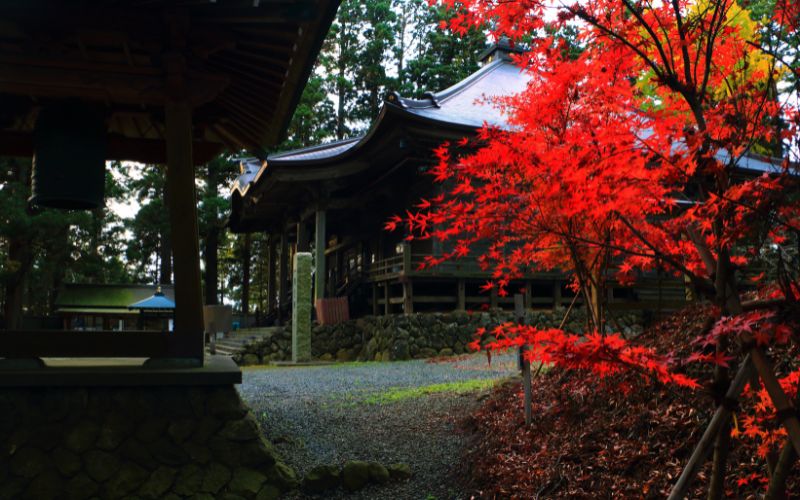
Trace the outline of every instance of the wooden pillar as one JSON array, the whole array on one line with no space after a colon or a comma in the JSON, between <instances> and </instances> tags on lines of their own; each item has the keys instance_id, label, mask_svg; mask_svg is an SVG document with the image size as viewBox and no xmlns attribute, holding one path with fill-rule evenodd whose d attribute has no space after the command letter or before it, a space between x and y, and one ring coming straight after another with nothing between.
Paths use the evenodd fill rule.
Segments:
<instances>
[{"instance_id":1,"label":"wooden pillar","mask_svg":"<svg viewBox=\"0 0 800 500\"><path fill-rule=\"evenodd\" d=\"M402 245L403 267L402 272L406 275L410 274L413 270L412 267L412 263L411 246L408 242L404 242Z\"/></svg>"},{"instance_id":2,"label":"wooden pillar","mask_svg":"<svg viewBox=\"0 0 800 500\"><path fill-rule=\"evenodd\" d=\"M556 279L553 283L553 297L554 309L558 308L562 306L562 292L561 294L562 286L560 280Z\"/></svg>"},{"instance_id":3,"label":"wooden pillar","mask_svg":"<svg viewBox=\"0 0 800 500\"><path fill-rule=\"evenodd\" d=\"M276 312L277 264L276 266L277 248L277 236L270 233L267 251L267 265L268 269L267 286L267 314L271 314Z\"/></svg>"},{"instance_id":4,"label":"wooden pillar","mask_svg":"<svg viewBox=\"0 0 800 500\"><path fill-rule=\"evenodd\" d=\"M281 232L280 239L279 271L278 294L278 320L282 323L286 316L285 312L288 311L288 286L289 282L288 275L289 246L288 239L288 230L284 227Z\"/></svg>"},{"instance_id":5,"label":"wooden pillar","mask_svg":"<svg viewBox=\"0 0 800 500\"><path fill-rule=\"evenodd\" d=\"M457 305L456 309L460 311L466 311L466 285L464 279L459 279L457 283Z\"/></svg>"},{"instance_id":6,"label":"wooden pillar","mask_svg":"<svg viewBox=\"0 0 800 500\"><path fill-rule=\"evenodd\" d=\"M297 223L296 232L297 230L296 241L296 252L308 252L310 249L310 244L308 236L308 230L306 221L302 219Z\"/></svg>"},{"instance_id":7,"label":"wooden pillar","mask_svg":"<svg viewBox=\"0 0 800 500\"><path fill-rule=\"evenodd\" d=\"M490 292L490 309L494 309L498 308L499 303L498 299L498 295L497 288L493 287Z\"/></svg>"},{"instance_id":8,"label":"wooden pillar","mask_svg":"<svg viewBox=\"0 0 800 500\"><path fill-rule=\"evenodd\" d=\"M326 283L326 263L325 250L327 245L326 232L326 214L325 210L317 209L315 219L315 239L314 260L315 268L314 299L321 299L325 297Z\"/></svg>"},{"instance_id":9,"label":"wooden pillar","mask_svg":"<svg viewBox=\"0 0 800 500\"><path fill-rule=\"evenodd\" d=\"M379 313L378 294L378 287L376 283L372 283L372 314L376 317Z\"/></svg>"},{"instance_id":10,"label":"wooden pillar","mask_svg":"<svg viewBox=\"0 0 800 500\"><path fill-rule=\"evenodd\" d=\"M391 312L390 295L390 284L387 280L384 285L384 315L388 316Z\"/></svg>"},{"instance_id":11,"label":"wooden pillar","mask_svg":"<svg viewBox=\"0 0 800 500\"><path fill-rule=\"evenodd\" d=\"M525 310L529 310L533 307L532 298L533 298L532 285L531 281L526 281L524 286L524 290L523 305Z\"/></svg>"},{"instance_id":12,"label":"wooden pillar","mask_svg":"<svg viewBox=\"0 0 800 500\"><path fill-rule=\"evenodd\" d=\"M171 229L171 241L174 261L175 307L174 335L176 348L173 355L178 358L192 358L198 360L202 365L204 344L204 330L199 257L199 240L195 181L192 157L192 118L190 105L185 102L168 101L165 108L167 165L166 184L169 202L169 214Z\"/></svg>"},{"instance_id":13,"label":"wooden pillar","mask_svg":"<svg viewBox=\"0 0 800 500\"><path fill-rule=\"evenodd\" d=\"M413 283L408 278L402 282L403 288L403 304L404 314L408 315L413 313Z\"/></svg>"}]
</instances>

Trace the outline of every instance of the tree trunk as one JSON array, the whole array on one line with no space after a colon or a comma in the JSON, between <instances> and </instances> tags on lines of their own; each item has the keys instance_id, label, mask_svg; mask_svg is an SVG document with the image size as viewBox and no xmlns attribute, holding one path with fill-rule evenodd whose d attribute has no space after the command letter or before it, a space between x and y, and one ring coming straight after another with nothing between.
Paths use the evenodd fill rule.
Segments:
<instances>
[{"instance_id":1,"label":"tree trunk","mask_svg":"<svg viewBox=\"0 0 800 500\"><path fill-rule=\"evenodd\" d=\"M14 270L7 279L5 289L4 317L7 330L21 329L26 278L32 264L33 258L31 250L30 236L26 234L21 234L9 239L7 261L9 266L14 266ZM19 189L23 191L22 196L26 198L30 192L30 178L28 165L16 161L10 164L15 171L15 176L17 181L12 189Z\"/></svg>"},{"instance_id":2,"label":"tree trunk","mask_svg":"<svg viewBox=\"0 0 800 500\"><path fill-rule=\"evenodd\" d=\"M165 224L160 236L160 269L159 284L172 284L172 246L169 225ZM166 188L164 189L163 196L163 202L165 209L169 207L169 199Z\"/></svg>"},{"instance_id":3,"label":"tree trunk","mask_svg":"<svg viewBox=\"0 0 800 500\"><path fill-rule=\"evenodd\" d=\"M338 98L337 109L336 135L338 140L343 140L345 133L345 90L346 63L345 59L346 41L346 32L347 28L346 24L342 23L341 27L339 45L338 68L337 91Z\"/></svg>"},{"instance_id":4,"label":"tree trunk","mask_svg":"<svg viewBox=\"0 0 800 500\"><path fill-rule=\"evenodd\" d=\"M249 315L250 309L250 288L251 254L251 237L250 233L246 233L243 238L242 261L242 289L241 304L242 312L245 318Z\"/></svg>"},{"instance_id":5,"label":"tree trunk","mask_svg":"<svg viewBox=\"0 0 800 500\"><path fill-rule=\"evenodd\" d=\"M208 228L205 242L205 246L203 254L205 271L204 278L205 302L208 305L214 305L218 304L218 258L219 236L220 229L215 225Z\"/></svg>"}]
</instances>

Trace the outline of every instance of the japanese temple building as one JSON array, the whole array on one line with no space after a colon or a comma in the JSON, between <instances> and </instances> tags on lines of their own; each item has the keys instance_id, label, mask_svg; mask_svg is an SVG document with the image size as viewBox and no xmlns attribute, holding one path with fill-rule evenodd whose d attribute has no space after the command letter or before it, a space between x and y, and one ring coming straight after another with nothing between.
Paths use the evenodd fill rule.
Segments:
<instances>
[{"instance_id":1,"label":"japanese temple building","mask_svg":"<svg viewBox=\"0 0 800 500\"><path fill-rule=\"evenodd\" d=\"M264 161L252 159L242 161L242 173L232 188L232 213L229 224L234 232L267 232L270 238L271 269L268 294L271 312L280 304L288 305L288 263L293 252L313 250L315 258L315 298L348 296L352 315L473 309L481 306L512 307L514 298L479 292L479 287L487 281L489 273L480 269L475 258L461 258L424 271L417 268L426 255L442 254L441 243L429 240L406 243L401 232L388 233L383 227L390 216L403 213L421 198L435 195L433 181L425 172L434 160L433 149L446 142L472 135L485 123L505 129L509 125L502 111L491 102L493 97L513 95L525 89L529 76L512 63L510 55L515 49L503 42L491 46L481 55L482 67L464 80L440 92L426 94L422 100L408 99L390 92L378 116L363 136L271 155ZM647 310L675 309L685 303L687 293L682 281L654 274L639 279L634 289L615 287L608 291L609 308ZM558 272L529 274L511 286L515 290L524 290L526 307L550 308L572 300L574 294L565 287L565 276ZM741 168L760 173L778 168L771 162L754 157L743 158ZM278 317L286 317L286 312L278 308Z\"/></svg>"},{"instance_id":2,"label":"japanese temple building","mask_svg":"<svg viewBox=\"0 0 800 500\"><path fill-rule=\"evenodd\" d=\"M434 190L432 179L424 173L434 161L433 149L446 142L472 135L485 123L499 127L508 127L506 117L491 101L492 97L510 95L524 90L529 77L511 62L512 47L503 44L490 46L482 55L481 69L444 91L426 94L422 100L408 99L390 92L378 116L366 134L350 139L272 155L264 162L252 159L242 162L242 173L233 186L231 227L234 232L264 231L270 234L273 275L285 277L290 254L296 249L308 251L312 246L315 257L315 298L348 296L352 315L423 311L465 310L484 306L512 307L514 298L479 292L490 274L480 269L475 258L464 258L424 270L417 269L424 256L442 252L439 242L421 241L404 242L402 232L388 233L383 227L391 215L400 214ZM561 273L533 273L511 286L525 291L527 307L551 308L573 299ZM288 286L283 278L270 280L269 298L277 297L278 304L287 304ZM665 304L684 301L683 287L661 288L661 299ZM657 293L647 289L642 287L642 300L658 300ZM621 297L631 297L629 290L614 292Z\"/></svg>"}]
</instances>

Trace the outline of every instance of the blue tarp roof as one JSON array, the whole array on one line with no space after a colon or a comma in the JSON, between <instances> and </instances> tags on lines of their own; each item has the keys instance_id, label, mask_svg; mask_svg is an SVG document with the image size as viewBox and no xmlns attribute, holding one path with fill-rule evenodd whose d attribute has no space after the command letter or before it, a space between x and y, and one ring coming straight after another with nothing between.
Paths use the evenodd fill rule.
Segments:
<instances>
[{"instance_id":1,"label":"blue tarp roof","mask_svg":"<svg viewBox=\"0 0 800 500\"><path fill-rule=\"evenodd\" d=\"M164 296L164 294L159 291L154 294L150 297L134 303L128 306L129 309L152 310L156 310L175 309L175 302Z\"/></svg>"}]
</instances>

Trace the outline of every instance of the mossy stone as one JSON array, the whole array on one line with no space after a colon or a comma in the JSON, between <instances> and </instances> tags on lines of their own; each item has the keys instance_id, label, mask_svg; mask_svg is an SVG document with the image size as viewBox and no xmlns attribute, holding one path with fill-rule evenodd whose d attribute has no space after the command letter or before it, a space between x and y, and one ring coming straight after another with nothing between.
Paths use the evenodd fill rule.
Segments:
<instances>
[{"instance_id":1,"label":"mossy stone","mask_svg":"<svg viewBox=\"0 0 800 500\"><path fill-rule=\"evenodd\" d=\"M247 417L239 420L234 420L227 422L220 432L221 436L229 440L236 442L246 442L258 439L261 435L258 425L254 418L250 414Z\"/></svg>"},{"instance_id":2,"label":"mossy stone","mask_svg":"<svg viewBox=\"0 0 800 500\"><path fill-rule=\"evenodd\" d=\"M370 481L379 484L383 484L389 481L390 475L386 467L379 463L375 462L369 462L369 475Z\"/></svg>"},{"instance_id":3,"label":"mossy stone","mask_svg":"<svg viewBox=\"0 0 800 500\"><path fill-rule=\"evenodd\" d=\"M267 484L261 489L256 497L256 500L279 500L281 497L281 491L276 487L272 485Z\"/></svg>"},{"instance_id":4,"label":"mossy stone","mask_svg":"<svg viewBox=\"0 0 800 500\"><path fill-rule=\"evenodd\" d=\"M340 483L340 472L338 467L331 465L321 465L313 468L307 473L303 479L303 489L310 493L321 493L328 490L336 488Z\"/></svg>"},{"instance_id":5,"label":"mossy stone","mask_svg":"<svg viewBox=\"0 0 800 500\"><path fill-rule=\"evenodd\" d=\"M41 473L50 465L50 460L49 456L39 449L31 447L24 447L13 455L11 459L11 471L14 475L29 479L33 478Z\"/></svg>"},{"instance_id":6,"label":"mossy stone","mask_svg":"<svg viewBox=\"0 0 800 500\"><path fill-rule=\"evenodd\" d=\"M231 478L231 473L229 469L221 464L217 463L211 463L205 470L202 481L201 487L201 491L216 494L226 485L227 485Z\"/></svg>"},{"instance_id":7,"label":"mossy stone","mask_svg":"<svg viewBox=\"0 0 800 500\"><path fill-rule=\"evenodd\" d=\"M98 450L92 450L84 455L86 471L92 479L101 483L107 480L119 470L120 464L119 460L116 455L106 452Z\"/></svg>"},{"instance_id":8,"label":"mossy stone","mask_svg":"<svg viewBox=\"0 0 800 500\"><path fill-rule=\"evenodd\" d=\"M389 473L391 480L395 481L404 480L411 478L412 474L411 468L408 464L402 463L397 463L386 466Z\"/></svg>"},{"instance_id":9,"label":"mossy stone","mask_svg":"<svg viewBox=\"0 0 800 500\"><path fill-rule=\"evenodd\" d=\"M99 488L98 484L85 473L80 473L67 482L65 490L66 497L71 500L82 500L93 497L98 492Z\"/></svg>"},{"instance_id":10,"label":"mossy stone","mask_svg":"<svg viewBox=\"0 0 800 500\"><path fill-rule=\"evenodd\" d=\"M60 475L56 470L51 468L46 470L31 481L28 486L25 493L28 498L39 500L53 500L60 497L64 489L63 484L63 480Z\"/></svg>"},{"instance_id":11,"label":"mossy stone","mask_svg":"<svg viewBox=\"0 0 800 500\"><path fill-rule=\"evenodd\" d=\"M67 477L71 477L81 470L82 466L82 461L78 455L64 448L59 447L51 454L56 467L63 476Z\"/></svg>"},{"instance_id":12,"label":"mossy stone","mask_svg":"<svg viewBox=\"0 0 800 500\"><path fill-rule=\"evenodd\" d=\"M267 474L269 483L277 487L282 491L288 491L296 488L299 483L296 472L290 467L282 462L276 462L269 470Z\"/></svg>"},{"instance_id":13,"label":"mossy stone","mask_svg":"<svg viewBox=\"0 0 800 500\"><path fill-rule=\"evenodd\" d=\"M146 470L136 464L130 463L124 463L115 475L105 484L105 493L110 498L120 498L131 493L137 489L144 481L148 479L148 474Z\"/></svg>"},{"instance_id":14,"label":"mossy stone","mask_svg":"<svg viewBox=\"0 0 800 500\"><path fill-rule=\"evenodd\" d=\"M246 468L239 468L233 471L232 478L228 485L228 490L233 493L248 496L254 496L258 494L267 478L265 475L255 470Z\"/></svg>"},{"instance_id":15,"label":"mossy stone","mask_svg":"<svg viewBox=\"0 0 800 500\"><path fill-rule=\"evenodd\" d=\"M346 462L342 470L342 482L345 489L352 491L356 491L361 489L366 486L370 479L370 464L366 462L352 460Z\"/></svg>"},{"instance_id":16,"label":"mossy stone","mask_svg":"<svg viewBox=\"0 0 800 500\"><path fill-rule=\"evenodd\" d=\"M64 445L70 450L76 453L80 454L92 448L96 442L100 429L96 423L85 420L78 423L64 435Z\"/></svg>"},{"instance_id":17,"label":"mossy stone","mask_svg":"<svg viewBox=\"0 0 800 500\"><path fill-rule=\"evenodd\" d=\"M162 466L155 470L150 476L142 485L139 492L142 497L148 499L155 499L159 498L171 489L178 470L171 467L166 467Z\"/></svg>"},{"instance_id":18,"label":"mossy stone","mask_svg":"<svg viewBox=\"0 0 800 500\"><path fill-rule=\"evenodd\" d=\"M178 495L187 496L191 495L197 492L201 491L201 486L203 479L203 470L198 466L194 464L189 464L180 469L177 479L175 481L172 491Z\"/></svg>"}]
</instances>

